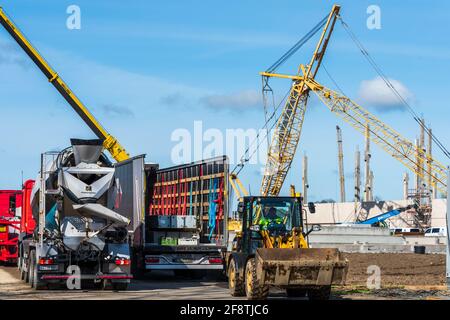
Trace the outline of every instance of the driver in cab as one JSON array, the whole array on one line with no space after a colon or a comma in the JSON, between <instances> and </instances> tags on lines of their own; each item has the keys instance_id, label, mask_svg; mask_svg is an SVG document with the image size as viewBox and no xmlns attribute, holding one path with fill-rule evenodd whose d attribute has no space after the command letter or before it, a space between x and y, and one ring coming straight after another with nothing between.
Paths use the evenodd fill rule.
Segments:
<instances>
[{"instance_id":1,"label":"driver in cab","mask_svg":"<svg viewBox=\"0 0 450 320\"><path fill-rule=\"evenodd\" d=\"M261 217L259 224L262 230L278 230L283 228L283 218L282 218L277 215L277 211L275 207L271 207L263 217Z\"/></svg>"}]
</instances>

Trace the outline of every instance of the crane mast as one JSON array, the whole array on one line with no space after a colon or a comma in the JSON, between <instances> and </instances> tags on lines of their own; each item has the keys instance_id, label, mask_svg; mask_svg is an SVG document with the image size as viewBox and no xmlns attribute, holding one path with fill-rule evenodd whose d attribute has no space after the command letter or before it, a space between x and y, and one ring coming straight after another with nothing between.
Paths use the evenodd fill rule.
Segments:
<instances>
[{"instance_id":1,"label":"crane mast","mask_svg":"<svg viewBox=\"0 0 450 320\"><path fill-rule=\"evenodd\" d=\"M278 74L270 72L262 72L261 75L267 78L273 77L289 79L293 80L290 92L280 116L277 121L274 134L269 147L267 161L260 190L261 195L266 196L278 196L282 187L295 155L296 150L299 142L310 90L303 79L314 79L322 62L331 35L340 10L340 6L335 5L329 15L316 48L309 64L305 66L300 65L298 74L303 73L305 77L294 76Z\"/></svg>"},{"instance_id":2,"label":"crane mast","mask_svg":"<svg viewBox=\"0 0 450 320\"><path fill-rule=\"evenodd\" d=\"M103 140L103 145L106 149L116 161L120 162L128 159L129 155L124 148L120 144L117 139L108 133L70 88L61 78L58 74L47 62L33 46L19 29L5 13L0 6L0 22L5 29L31 59L41 71L46 76L48 80L64 98L90 128L98 138Z\"/></svg>"},{"instance_id":3,"label":"crane mast","mask_svg":"<svg viewBox=\"0 0 450 320\"><path fill-rule=\"evenodd\" d=\"M343 151L343 146L342 131L340 127L336 126L337 137L338 153L338 172L339 176L340 192L340 199L341 203L346 201L345 188L345 174L344 170Z\"/></svg>"}]
</instances>

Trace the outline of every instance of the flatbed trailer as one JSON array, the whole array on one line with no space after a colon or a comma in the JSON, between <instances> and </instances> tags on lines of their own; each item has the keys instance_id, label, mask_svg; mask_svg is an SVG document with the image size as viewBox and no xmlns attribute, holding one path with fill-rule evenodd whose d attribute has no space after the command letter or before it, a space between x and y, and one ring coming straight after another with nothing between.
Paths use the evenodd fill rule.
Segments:
<instances>
[{"instance_id":1,"label":"flatbed trailer","mask_svg":"<svg viewBox=\"0 0 450 320\"><path fill-rule=\"evenodd\" d=\"M223 156L168 168L160 169L157 164L144 164L145 156L139 156L129 160L129 167L123 170L123 177L119 175L120 183L122 187L122 202L134 207L136 214L136 224L132 234L132 272L135 278L153 270L172 270L181 275L194 276L203 275L207 270L224 271L223 257L227 247L228 239L227 225L228 215L228 162L227 157Z\"/></svg>"}]
</instances>

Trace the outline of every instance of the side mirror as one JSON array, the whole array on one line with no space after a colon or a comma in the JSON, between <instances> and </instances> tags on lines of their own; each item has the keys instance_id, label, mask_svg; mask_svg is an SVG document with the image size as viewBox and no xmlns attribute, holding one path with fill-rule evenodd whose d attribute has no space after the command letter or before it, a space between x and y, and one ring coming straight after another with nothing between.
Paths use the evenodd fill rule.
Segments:
<instances>
[{"instance_id":1,"label":"side mirror","mask_svg":"<svg viewBox=\"0 0 450 320\"><path fill-rule=\"evenodd\" d=\"M316 211L315 204L313 202L309 202L308 205L308 209L311 214L314 214Z\"/></svg>"},{"instance_id":2,"label":"side mirror","mask_svg":"<svg viewBox=\"0 0 450 320\"><path fill-rule=\"evenodd\" d=\"M320 225L314 224L316 225L313 225L311 229L307 232L305 236L307 236L311 233L313 232L317 232L322 230Z\"/></svg>"}]
</instances>

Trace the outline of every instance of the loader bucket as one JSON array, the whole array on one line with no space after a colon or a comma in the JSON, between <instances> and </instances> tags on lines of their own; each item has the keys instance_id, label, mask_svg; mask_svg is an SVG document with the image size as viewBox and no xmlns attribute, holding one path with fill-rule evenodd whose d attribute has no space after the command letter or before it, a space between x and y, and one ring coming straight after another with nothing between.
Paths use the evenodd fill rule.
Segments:
<instances>
[{"instance_id":1,"label":"loader bucket","mask_svg":"<svg viewBox=\"0 0 450 320\"><path fill-rule=\"evenodd\" d=\"M345 283L348 269L348 261L343 259L338 249L318 248L291 249L287 248L258 248L256 254L257 275L260 280L261 284L279 286L314 286L341 285Z\"/></svg>"}]
</instances>

